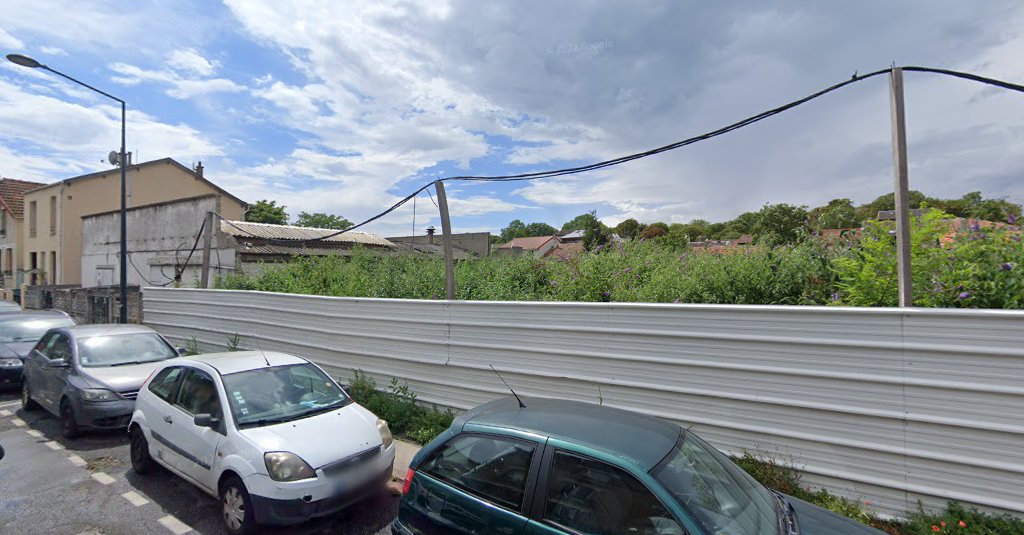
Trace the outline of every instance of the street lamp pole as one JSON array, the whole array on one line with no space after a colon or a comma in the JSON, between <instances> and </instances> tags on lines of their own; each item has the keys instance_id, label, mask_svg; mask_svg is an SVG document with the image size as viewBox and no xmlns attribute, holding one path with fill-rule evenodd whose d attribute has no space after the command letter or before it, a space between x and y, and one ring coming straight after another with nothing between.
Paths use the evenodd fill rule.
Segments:
<instances>
[{"instance_id":1,"label":"street lamp pole","mask_svg":"<svg viewBox=\"0 0 1024 535\"><path fill-rule=\"evenodd\" d=\"M120 172L120 292L119 323L127 323L127 246L126 239L127 235L126 214L126 168L127 164L126 151L126 102L119 98L47 66L29 57L18 54L8 54L6 59L18 65L30 68L41 68L91 90L120 103L121 109L121 142L119 158Z\"/></svg>"}]
</instances>

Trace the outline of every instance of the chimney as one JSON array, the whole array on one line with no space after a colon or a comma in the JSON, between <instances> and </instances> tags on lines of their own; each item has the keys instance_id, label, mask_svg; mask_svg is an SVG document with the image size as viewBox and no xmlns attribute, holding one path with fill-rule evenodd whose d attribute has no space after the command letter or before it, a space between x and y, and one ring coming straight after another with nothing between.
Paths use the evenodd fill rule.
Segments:
<instances>
[{"instance_id":1,"label":"chimney","mask_svg":"<svg viewBox=\"0 0 1024 535\"><path fill-rule=\"evenodd\" d=\"M436 230L434 226L433 227L432 225L427 227L426 231L428 236L428 240L429 244L433 245L434 243L434 235Z\"/></svg>"},{"instance_id":2,"label":"chimney","mask_svg":"<svg viewBox=\"0 0 1024 535\"><path fill-rule=\"evenodd\" d=\"M200 160L195 166L194 170L194 174L199 178L204 178L203 174L204 170L204 168Z\"/></svg>"}]
</instances>

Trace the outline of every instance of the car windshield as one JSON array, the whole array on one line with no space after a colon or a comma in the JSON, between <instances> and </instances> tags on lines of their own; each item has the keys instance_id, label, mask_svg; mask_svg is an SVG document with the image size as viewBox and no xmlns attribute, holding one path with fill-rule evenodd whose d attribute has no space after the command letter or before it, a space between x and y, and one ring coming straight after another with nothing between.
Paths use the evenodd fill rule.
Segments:
<instances>
[{"instance_id":1,"label":"car windshield","mask_svg":"<svg viewBox=\"0 0 1024 535\"><path fill-rule=\"evenodd\" d=\"M268 367L225 375L223 380L234 419L240 427L269 425L302 418L350 404L350 399L333 380L312 363L283 366Z\"/></svg>"},{"instance_id":2,"label":"car windshield","mask_svg":"<svg viewBox=\"0 0 1024 535\"><path fill-rule=\"evenodd\" d=\"M64 327L74 325L74 321L69 318L55 317L53 318L33 318L0 322L0 342L5 343L32 342L38 341L46 331L52 328Z\"/></svg>"},{"instance_id":3,"label":"car windshield","mask_svg":"<svg viewBox=\"0 0 1024 535\"><path fill-rule=\"evenodd\" d=\"M100 367L137 364L160 361L177 356L177 352L156 333L133 333L129 334L100 335L77 339L80 363L84 367Z\"/></svg>"},{"instance_id":4,"label":"car windshield","mask_svg":"<svg viewBox=\"0 0 1024 535\"><path fill-rule=\"evenodd\" d=\"M652 475L702 524L707 533L737 535L758 535L778 533L779 523L776 500L769 490L757 482L717 450L690 433L684 433L680 440L666 458L652 471Z\"/></svg>"}]
</instances>

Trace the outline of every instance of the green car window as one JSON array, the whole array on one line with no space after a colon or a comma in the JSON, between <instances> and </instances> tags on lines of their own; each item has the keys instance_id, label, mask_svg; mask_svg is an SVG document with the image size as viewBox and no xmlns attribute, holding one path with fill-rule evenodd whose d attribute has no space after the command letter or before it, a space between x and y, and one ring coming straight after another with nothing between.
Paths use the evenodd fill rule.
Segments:
<instances>
[{"instance_id":1,"label":"green car window","mask_svg":"<svg viewBox=\"0 0 1024 535\"><path fill-rule=\"evenodd\" d=\"M515 511L521 510L526 481L535 447L531 443L500 437L466 434L453 439L442 447L424 464L422 471L476 496Z\"/></svg>"},{"instance_id":2,"label":"green car window","mask_svg":"<svg viewBox=\"0 0 1024 535\"><path fill-rule=\"evenodd\" d=\"M708 533L726 533L730 535L758 535L777 532L779 523L775 497L770 492L717 450L690 433L684 433L681 439L665 459L651 473L703 526Z\"/></svg>"},{"instance_id":3,"label":"green car window","mask_svg":"<svg viewBox=\"0 0 1024 535\"><path fill-rule=\"evenodd\" d=\"M543 520L559 527L588 535L615 535L626 534L649 535L682 535L686 533L661 502L637 479L623 470L603 462L564 452L556 452L548 481L548 489Z\"/></svg>"}]
</instances>

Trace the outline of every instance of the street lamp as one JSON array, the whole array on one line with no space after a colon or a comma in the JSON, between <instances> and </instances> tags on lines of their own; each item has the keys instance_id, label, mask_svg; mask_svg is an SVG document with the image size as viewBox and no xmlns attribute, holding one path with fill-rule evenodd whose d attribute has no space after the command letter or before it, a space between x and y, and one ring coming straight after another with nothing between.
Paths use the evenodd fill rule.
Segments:
<instances>
[{"instance_id":1,"label":"street lamp","mask_svg":"<svg viewBox=\"0 0 1024 535\"><path fill-rule=\"evenodd\" d=\"M126 232L126 142L125 125L126 103L121 99L38 62L34 59L20 54L7 54L7 59L15 64L30 68L40 68L58 75L70 81L87 88L120 103L121 109L121 142L119 160L121 175L120 184L121 188L120 201L120 294L119 323L127 323L127 255Z\"/></svg>"}]
</instances>

